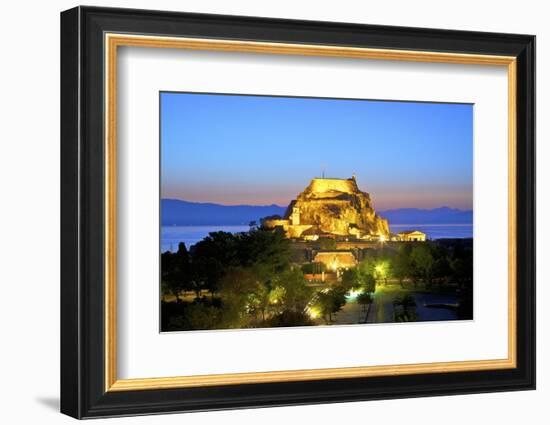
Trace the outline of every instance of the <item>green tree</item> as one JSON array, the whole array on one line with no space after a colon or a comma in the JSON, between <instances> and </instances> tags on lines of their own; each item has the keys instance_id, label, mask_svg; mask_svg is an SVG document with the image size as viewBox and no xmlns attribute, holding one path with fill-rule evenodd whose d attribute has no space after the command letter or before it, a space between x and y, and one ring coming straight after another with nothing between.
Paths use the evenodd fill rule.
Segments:
<instances>
[{"instance_id":1,"label":"green tree","mask_svg":"<svg viewBox=\"0 0 550 425\"><path fill-rule=\"evenodd\" d=\"M161 254L161 287L164 295L172 295L176 298L176 302L180 303L180 294L189 287L190 281L190 271L189 254L184 243L180 243L178 247L178 251L174 253L168 251Z\"/></svg>"},{"instance_id":2,"label":"green tree","mask_svg":"<svg viewBox=\"0 0 550 425\"><path fill-rule=\"evenodd\" d=\"M200 291L204 289L210 292L213 298L218 289L219 282L224 273L224 267L216 258L198 256L193 258L191 265L190 277L192 278L193 288L199 297L200 295Z\"/></svg>"},{"instance_id":3,"label":"green tree","mask_svg":"<svg viewBox=\"0 0 550 425\"><path fill-rule=\"evenodd\" d=\"M221 280L227 270L232 267L238 267L240 264L238 260L238 254L239 236L228 232L223 232L212 232L202 240L193 246L191 254L190 284L189 289L194 291L199 298L202 290L206 290L210 292L213 298L218 289Z\"/></svg>"},{"instance_id":4,"label":"green tree","mask_svg":"<svg viewBox=\"0 0 550 425\"><path fill-rule=\"evenodd\" d=\"M397 322L401 322L416 321L417 318L416 313L416 302L414 297L410 294L406 294L401 297L396 297L393 302L394 310L394 320Z\"/></svg>"},{"instance_id":5,"label":"green tree","mask_svg":"<svg viewBox=\"0 0 550 425\"><path fill-rule=\"evenodd\" d=\"M353 270L353 274L349 273L351 274L347 277L346 285L343 281L343 286L346 286L348 281L355 280L355 282L351 288L358 289L363 289L363 291L369 292L373 293L376 289L376 280L374 276L375 271L374 270L376 262L372 259L365 259Z\"/></svg>"},{"instance_id":6,"label":"green tree","mask_svg":"<svg viewBox=\"0 0 550 425\"><path fill-rule=\"evenodd\" d=\"M369 274L365 274L362 278L362 286L365 292L372 294L376 291L376 281L373 275Z\"/></svg>"},{"instance_id":7,"label":"green tree","mask_svg":"<svg viewBox=\"0 0 550 425\"><path fill-rule=\"evenodd\" d=\"M372 293L368 292L362 292L357 295L357 296L356 300L358 304L362 306L364 312L366 310L366 306L372 303L373 299Z\"/></svg>"},{"instance_id":8,"label":"green tree","mask_svg":"<svg viewBox=\"0 0 550 425\"><path fill-rule=\"evenodd\" d=\"M183 310L184 314L175 314L170 316L168 322L167 329L163 330L175 331L182 330L203 330L216 329L220 328L220 309L210 304L196 303L191 304L185 304Z\"/></svg>"},{"instance_id":9,"label":"green tree","mask_svg":"<svg viewBox=\"0 0 550 425\"><path fill-rule=\"evenodd\" d=\"M318 311L325 321L328 324L332 322L332 315L340 310L346 303L345 293L346 291L341 288L336 287L326 291L322 291L317 294L317 298L315 303L313 307Z\"/></svg>"},{"instance_id":10,"label":"green tree","mask_svg":"<svg viewBox=\"0 0 550 425\"><path fill-rule=\"evenodd\" d=\"M369 256L365 258L358 264L357 268L359 272L365 275L370 275L375 276L375 268L377 263L377 259L374 257Z\"/></svg>"},{"instance_id":11,"label":"green tree","mask_svg":"<svg viewBox=\"0 0 550 425\"><path fill-rule=\"evenodd\" d=\"M457 283L463 288L470 286L473 279L473 260L472 255L468 256L462 255L461 256L452 260L451 265L452 274Z\"/></svg>"},{"instance_id":12,"label":"green tree","mask_svg":"<svg viewBox=\"0 0 550 425\"><path fill-rule=\"evenodd\" d=\"M435 262L432 252L428 243L424 243L420 244L416 244L413 248L410 255L411 262L415 270L416 274L422 278L427 284L431 284L432 279L433 275L433 269Z\"/></svg>"},{"instance_id":13,"label":"green tree","mask_svg":"<svg viewBox=\"0 0 550 425\"><path fill-rule=\"evenodd\" d=\"M374 277L378 280L384 280L384 283L387 284L387 279L390 275L390 265L389 261L385 260L380 260L378 261L377 261L374 267Z\"/></svg>"},{"instance_id":14,"label":"green tree","mask_svg":"<svg viewBox=\"0 0 550 425\"><path fill-rule=\"evenodd\" d=\"M185 316L188 323L188 328L194 330L206 330L215 329L219 327L220 316L221 310L211 305L206 305L201 303L190 304L186 309L186 314Z\"/></svg>"},{"instance_id":15,"label":"green tree","mask_svg":"<svg viewBox=\"0 0 550 425\"><path fill-rule=\"evenodd\" d=\"M436 279L442 284L449 280L452 274L452 269L448 259L446 256L441 256L436 259L433 268L433 273L434 279Z\"/></svg>"},{"instance_id":16,"label":"green tree","mask_svg":"<svg viewBox=\"0 0 550 425\"><path fill-rule=\"evenodd\" d=\"M285 310L284 301L285 293L286 291L284 287L280 286L276 286L271 288L268 294L267 306L266 307L266 312L270 314L271 316L280 314Z\"/></svg>"},{"instance_id":17,"label":"green tree","mask_svg":"<svg viewBox=\"0 0 550 425\"><path fill-rule=\"evenodd\" d=\"M290 246L290 241L286 238L283 230L279 228L272 230L255 229L249 232L240 234L237 245L238 251L239 264L244 267L259 265L266 268L271 273L281 272L289 267L291 255Z\"/></svg>"},{"instance_id":18,"label":"green tree","mask_svg":"<svg viewBox=\"0 0 550 425\"><path fill-rule=\"evenodd\" d=\"M404 287L404 280L413 276L413 269L410 258L411 248L411 244L405 244L400 246L396 255L392 259L392 265L393 273L394 277L398 279L401 286Z\"/></svg>"},{"instance_id":19,"label":"green tree","mask_svg":"<svg viewBox=\"0 0 550 425\"><path fill-rule=\"evenodd\" d=\"M356 268L352 268L343 271L341 278L341 285L348 291L354 288L357 288L361 286L360 278L358 270Z\"/></svg>"},{"instance_id":20,"label":"green tree","mask_svg":"<svg viewBox=\"0 0 550 425\"><path fill-rule=\"evenodd\" d=\"M194 245L192 249L192 258L196 261L200 259L215 259L223 268L236 267L241 265L239 258L239 246L240 238L239 234L234 234L227 232L218 231L209 233L209 235L199 242Z\"/></svg>"},{"instance_id":21,"label":"green tree","mask_svg":"<svg viewBox=\"0 0 550 425\"><path fill-rule=\"evenodd\" d=\"M262 322L266 320L266 313L269 306L269 290L264 284L259 284L254 292L250 294L249 299L249 311L255 314L259 312L261 314L261 318Z\"/></svg>"},{"instance_id":22,"label":"green tree","mask_svg":"<svg viewBox=\"0 0 550 425\"><path fill-rule=\"evenodd\" d=\"M257 293L260 284L257 278L251 270L240 267L233 267L228 270L220 281L219 288L219 292L221 300L221 323L224 328L236 328L247 327L250 321L251 317L250 313L254 313L255 306L250 304L253 300L253 294Z\"/></svg>"},{"instance_id":23,"label":"green tree","mask_svg":"<svg viewBox=\"0 0 550 425\"><path fill-rule=\"evenodd\" d=\"M257 286L249 297L249 311L254 314L258 312L261 316L262 323L266 321L269 313L277 311L274 307L279 303L278 297L282 297L282 295L279 287L271 289L269 285L266 283L259 282Z\"/></svg>"},{"instance_id":24,"label":"green tree","mask_svg":"<svg viewBox=\"0 0 550 425\"><path fill-rule=\"evenodd\" d=\"M274 286L278 288L280 299L280 309L284 311L302 312L305 309L311 299L313 292L311 288L306 285L306 281L301 271L297 269L292 270L288 269L278 275L275 279L276 285Z\"/></svg>"},{"instance_id":25,"label":"green tree","mask_svg":"<svg viewBox=\"0 0 550 425\"><path fill-rule=\"evenodd\" d=\"M285 311L273 316L269 319L268 324L273 327L298 326L310 326L314 324L308 315L304 312L299 312Z\"/></svg>"},{"instance_id":26,"label":"green tree","mask_svg":"<svg viewBox=\"0 0 550 425\"><path fill-rule=\"evenodd\" d=\"M290 243L281 230L266 230L255 228L248 232L235 234L224 232L212 232L200 242L194 245L192 255L191 283L190 288L199 294L201 290L206 289L213 295L217 292L221 280L229 269L237 267L254 269L260 280L268 285L273 275L288 268L290 261Z\"/></svg>"}]
</instances>

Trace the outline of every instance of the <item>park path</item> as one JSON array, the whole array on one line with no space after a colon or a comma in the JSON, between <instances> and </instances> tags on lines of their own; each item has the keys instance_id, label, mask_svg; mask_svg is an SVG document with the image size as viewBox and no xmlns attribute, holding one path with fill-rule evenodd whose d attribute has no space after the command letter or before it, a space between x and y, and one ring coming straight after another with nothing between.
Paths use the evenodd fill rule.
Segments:
<instances>
[{"instance_id":1,"label":"park path","mask_svg":"<svg viewBox=\"0 0 550 425\"><path fill-rule=\"evenodd\" d=\"M365 323L365 318L366 312L363 307L354 300L349 300L342 308L339 312L333 314L333 325L354 324Z\"/></svg>"},{"instance_id":2,"label":"park path","mask_svg":"<svg viewBox=\"0 0 550 425\"><path fill-rule=\"evenodd\" d=\"M406 293L410 291L391 285L389 286L377 286L369 312L367 319L367 323L384 323L393 322L393 301L395 297Z\"/></svg>"}]
</instances>

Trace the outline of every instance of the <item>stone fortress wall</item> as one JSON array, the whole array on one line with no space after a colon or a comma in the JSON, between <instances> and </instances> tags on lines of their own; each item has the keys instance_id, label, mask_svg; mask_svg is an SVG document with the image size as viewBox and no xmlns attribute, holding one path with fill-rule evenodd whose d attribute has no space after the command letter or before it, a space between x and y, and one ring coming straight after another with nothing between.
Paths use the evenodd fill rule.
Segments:
<instances>
[{"instance_id":1,"label":"stone fortress wall","mask_svg":"<svg viewBox=\"0 0 550 425\"><path fill-rule=\"evenodd\" d=\"M347 179L325 178L315 178L311 180L310 185L306 188L306 192L316 193L320 195L329 192L337 192L346 193L350 194L360 192L356 182L355 178Z\"/></svg>"},{"instance_id":2,"label":"stone fortress wall","mask_svg":"<svg viewBox=\"0 0 550 425\"><path fill-rule=\"evenodd\" d=\"M304 190L288 205L284 217L269 217L262 220L262 226L269 228L282 228L288 238L292 239L292 259L298 264L317 262L324 263L328 270L335 272L353 267L362 260L366 252L396 243L426 241L425 234L418 231L403 232L397 235L390 235L388 221L377 215L372 205L370 194L360 190L354 177L346 179L324 178L314 178ZM326 238L332 239L331 248L326 248Z\"/></svg>"},{"instance_id":3,"label":"stone fortress wall","mask_svg":"<svg viewBox=\"0 0 550 425\"><path fill-rule=\"evenodd\" d=\"M341 237L350 237L362 239L387 239L389 235L389 229L387 221L377 215L372 207L370 195L359 190L355 177L346 179L328 178L313 178L307 187L298 195L296 199L291 201L283 218L277 217L266 218L261 223L268 228L282 227L289 238L301 238L305 240L315 240L320 237L330 235Z\"/></svg>"}]
</instances>

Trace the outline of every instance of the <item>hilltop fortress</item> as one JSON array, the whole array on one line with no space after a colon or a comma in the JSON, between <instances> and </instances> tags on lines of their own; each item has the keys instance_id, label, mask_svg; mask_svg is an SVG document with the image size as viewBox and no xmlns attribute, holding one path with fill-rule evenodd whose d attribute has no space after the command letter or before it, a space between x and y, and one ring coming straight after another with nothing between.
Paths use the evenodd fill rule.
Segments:
<instances>
[{"instance_id":1,"label":"hilltop fortress","mask_svg":"<svg viewBox=\"0 0 550 425\"><path fill-rule=\"evenodd\" d=\"M283 217L273 216L262 219L262 225L267 228L283 227L287 237L307 240L316 240L320 237L335 237L382 241L389 240L390 234L387 220L377 215L372 205L370 194L359 190L355 177L347 179L325 178L314 178L306 188L298 195L296 199L291 201Z\"/></svg>"}]
</instances>

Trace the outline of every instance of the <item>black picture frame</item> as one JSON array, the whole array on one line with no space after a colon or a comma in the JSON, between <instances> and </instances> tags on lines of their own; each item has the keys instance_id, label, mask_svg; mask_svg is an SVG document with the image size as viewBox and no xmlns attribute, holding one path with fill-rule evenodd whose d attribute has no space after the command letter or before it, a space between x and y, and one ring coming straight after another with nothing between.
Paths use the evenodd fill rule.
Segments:
<instances>
[{"instance_id":1,"label":"black picture frame","mask_svg":"<svg viewBox=\"0 0 550 425\"><path fill-rule=\"evenodd\" d=\"M306 404L535 389L535 37L530 35L504 34L321 22L91 7L77 7L61 13L61 413L80 418ZM517 60L517 367L512 369L321 380L112 392L105 392L104 287L104 193L105 183L104 144L104 36L106 32L129 33L289 43L514 56Z\"/></svg>"}]
</instances>

